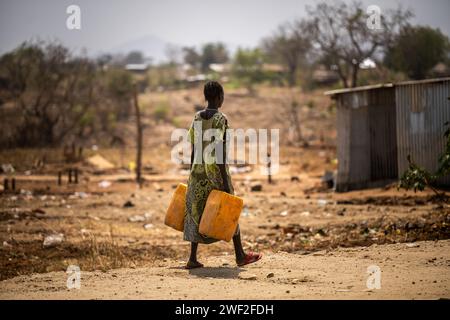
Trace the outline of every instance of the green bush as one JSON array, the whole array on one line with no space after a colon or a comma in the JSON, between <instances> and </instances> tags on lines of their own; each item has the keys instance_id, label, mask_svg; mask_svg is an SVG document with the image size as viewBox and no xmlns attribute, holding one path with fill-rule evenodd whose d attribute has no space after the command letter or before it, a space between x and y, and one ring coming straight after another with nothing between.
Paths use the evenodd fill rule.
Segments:
<instances>
[{"instance_id":1,"label":"green bush","mask_svg":"<svg viewBox=\"0 0 450 320\"><path fill-rule=\"evenodd\" d=\"M445 196L444 192L440 192L433 186L438 178L448 175L450 172L450 132L449 121L444 124L446 128L444 135L446 142L444 153L439 158L439 165L437 170L434 174L416 164L409 154L407 158L409 165L408 169L403 174L400 180L398 188L402 188L408 190L412 189L416 192L417 190L422 191L427 187L429 188L439 196Z\"/></svg>"}]
</instances>

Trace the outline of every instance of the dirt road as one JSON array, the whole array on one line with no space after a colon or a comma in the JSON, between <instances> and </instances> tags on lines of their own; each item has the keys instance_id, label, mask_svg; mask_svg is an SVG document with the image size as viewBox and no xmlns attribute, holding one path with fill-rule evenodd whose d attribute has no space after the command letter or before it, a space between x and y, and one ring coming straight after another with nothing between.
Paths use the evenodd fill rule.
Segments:
<instances>
[{"instance_id":1,"label":"dirt road","mask_svg":"<svg viewBox=\"0 0 450 320\"><path fill-rule=\"evenodd\" d=\"M163 260L159 266L134 269L126 268L107 271L81 272L81 289L66 289L67 274L63 272L55 272L17 277L0 282L0 299L427 299L450 298L450 240L419 242L412 244L373 245L369 247L341 248L330 251L321 251L306 255L281 252L266 255L259 263L242 268L236 267L231 256L212 257L203 261L207 267L190 271L182 269L183 261ZM366 286L367 276L367 268L371 265L378 265L381 271L381 289L368 290Z\"/></svg>"}]
</instances>

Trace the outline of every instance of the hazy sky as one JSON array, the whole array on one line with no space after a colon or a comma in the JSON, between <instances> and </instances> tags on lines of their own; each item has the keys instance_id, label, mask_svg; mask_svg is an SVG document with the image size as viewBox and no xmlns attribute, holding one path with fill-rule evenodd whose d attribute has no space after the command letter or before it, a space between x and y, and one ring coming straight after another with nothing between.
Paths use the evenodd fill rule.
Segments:
<instances>
[{"instance_id":1,"label":"hazy sky","mask_svg":"<svg viewBox=\"0 0 450 320\"><path fill-rule=\"evenodd\" d=\"M20 43L33 37L44 39L58 39L68 46L74 49L86 48L90 54L108 51L125 43L149 35L155 36L165 41L181 45L196 45L210 41L223 41L233 46L253 46L258 44L262 37L270 34L278 24L305 15L305 4L315 4L314 0L170 0L38 0L0 0L0 54L10 50ZM414 10L416 16L415 22L441 28L444 33L450 36L450 0L366 0L364 4L375 4L383 8L395 7L399 3ZM65 23L67 16L66 9L69 4L78 4L81 9L81 30L68 30Z\"/></svg>"}]
</instances>

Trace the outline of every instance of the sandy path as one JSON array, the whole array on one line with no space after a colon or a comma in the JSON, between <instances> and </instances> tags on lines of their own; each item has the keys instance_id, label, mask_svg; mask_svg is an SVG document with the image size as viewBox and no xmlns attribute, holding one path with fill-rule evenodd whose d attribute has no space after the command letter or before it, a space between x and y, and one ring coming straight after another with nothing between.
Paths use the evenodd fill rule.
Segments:
<instances>
[{"instance_id":1,"label":"sandy path","mask_svg":"<svg viewBox=\"0 0 450 320\"><path fill-rule=\"evenodd\" d=\"M157 267L133 269L118 269L107 272L81 272L81 289L67 290L66 285L67 275L63 272L56 272L17 277L0 282L0 299L243 299L427 299L450 298L450 240L432 242L418 242L416 247L409 247L405 244L400 244L343 249L318 252L307 255L301 255L284 253L268 254L258 263L244 268L236 268L231 256L213 257L205 261L206 268L188 271L181 268L182 261L167 261ZM369 265L378 265L381 269L381 289L367 290L366 285L367 276L366 271Z\"/></svg>"}]
</instances>

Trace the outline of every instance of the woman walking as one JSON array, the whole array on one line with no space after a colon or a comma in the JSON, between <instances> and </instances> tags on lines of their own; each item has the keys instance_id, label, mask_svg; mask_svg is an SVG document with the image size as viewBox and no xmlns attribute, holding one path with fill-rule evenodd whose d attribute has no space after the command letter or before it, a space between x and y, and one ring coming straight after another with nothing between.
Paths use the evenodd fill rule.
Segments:
<instances>
[{"instance_id":1,"label":"woman walking","mask_svg":"<svg viewBox=\"0 0 450 320\"><path fill-rule=\"evenodd\" d=\"M226 130L228 127L227 117L218 110L222 105L224 100L224 92L222 87L217 81L210 81L204 85L204 95L207 102L207 107L203 110L196 113L188 134L188 138L192 146L190 175L188 180L188 184L186 198L186 207L184 227L184 240L191 242L191 251L189 260L186 266L188 269L204 267L197 259L197 249L199 243L210 244L219 240L205 236L199 233L199 224L209 193L214 189L233 194L234 192L226 160ZM258 261L262 256L261 254L250 252L246 254L242 246L240 235L240 229L238 225L233 238L237 266L241 266ZM217 159L216 155L205 161L202 151L206 149L210 143L216 143L216 151L221 149L223 158ZM220 141L203 141L203 136L197 137L209 129L213 129L219 131ZM202 132L197 132L199 128Z\"/></svg>"}]
</instances>

